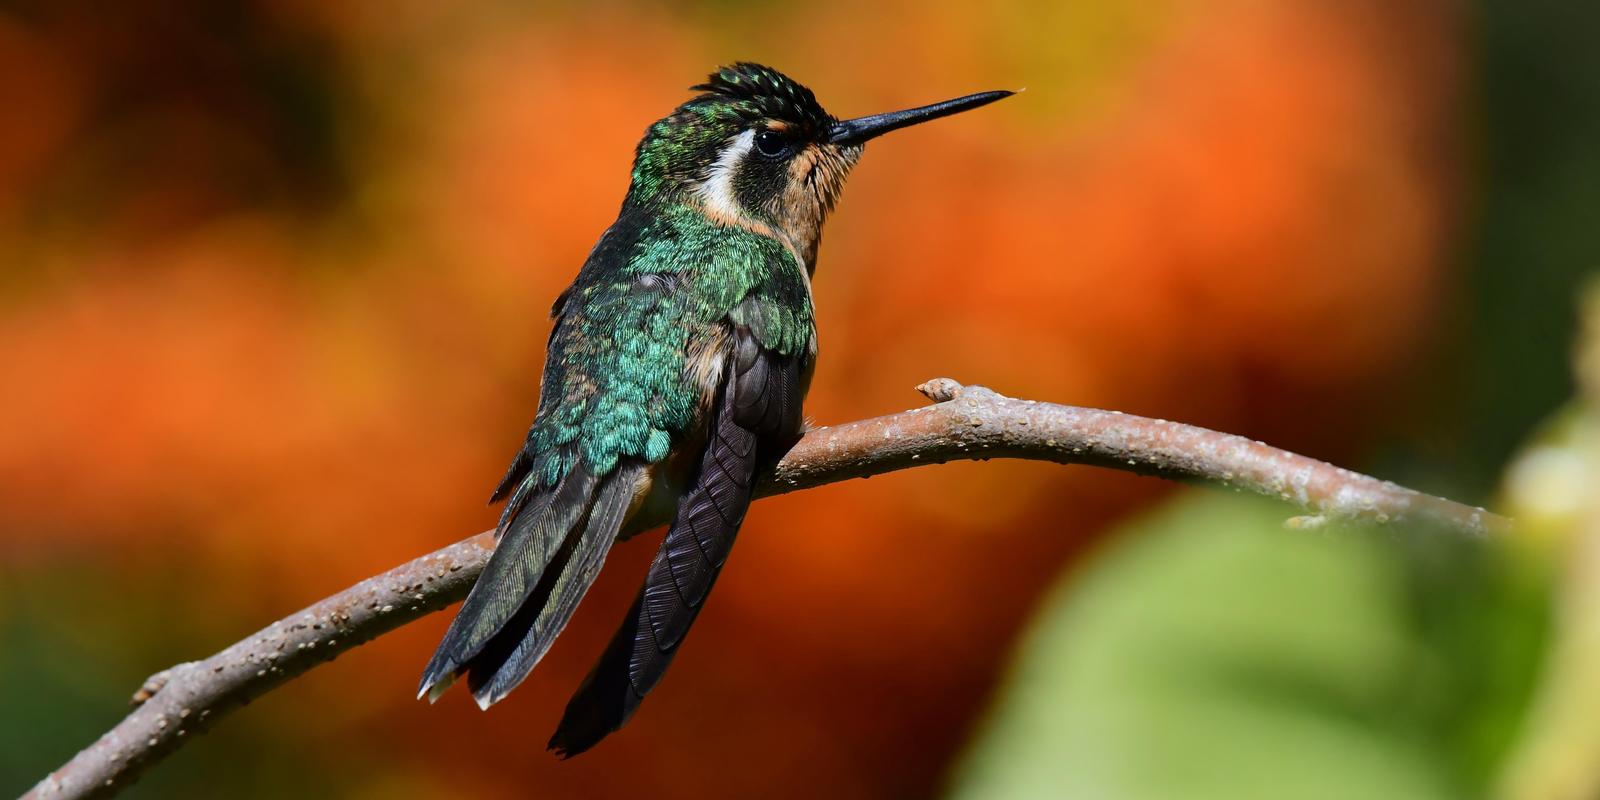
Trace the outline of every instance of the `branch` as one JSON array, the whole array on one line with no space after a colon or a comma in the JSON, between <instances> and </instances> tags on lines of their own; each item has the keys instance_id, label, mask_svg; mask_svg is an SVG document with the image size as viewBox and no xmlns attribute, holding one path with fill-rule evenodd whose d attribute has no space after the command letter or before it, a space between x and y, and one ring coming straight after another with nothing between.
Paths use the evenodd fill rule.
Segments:
<instances>
[{"instance_id":1,"label":"branch","mask_svg":"<svg viewBox=\"0 0 1600 800\"><path fill-rule=\"evenodd\" d=\"M757 496L770 496L926 464L967 459L1016 458L1100 466L1171 479L1204 482L1279 498L1311 513L1290 523L1317 524L1332 518L1380 523L1427 520L1475 537L1505 531L1510 521L1492 513L1421 493L1236 436L1176 423L1111 412L1008 398L978 386L964 387L951 379L936 379L917 388L937 404L877 418L810 430L757 489ZM151 677L133 698L136 708L109 732L34 787L24 799L105 797L113 794L229 712L350 649L464 598L492 551L493 535L483 532L357 584L277 622L201 661L180 664Z\"/></svg>"}]
</instances>

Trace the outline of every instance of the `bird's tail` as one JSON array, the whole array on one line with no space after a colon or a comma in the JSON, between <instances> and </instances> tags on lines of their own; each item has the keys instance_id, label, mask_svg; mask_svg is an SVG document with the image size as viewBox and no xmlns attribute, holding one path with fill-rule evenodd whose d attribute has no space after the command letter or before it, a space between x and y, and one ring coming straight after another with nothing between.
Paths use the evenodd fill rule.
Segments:
<instances>
[{"instance_id":1,"label":"bird's tail","mask_svg":"<svg viewBox=\"0 0 1600 800\"><path fill-rule=\"evenodd\" d=\"M624 462L603 476L596 476L579 462L553 487L530 489L526 478L510 500L497 547L425 670L418 694L434 700L463 673L479 707L486 708L504 697L529 674L570 619L583 595L596 577L624 519L644 470L638 463Z\"/></svg>"},{"instance_id":2,"label":"bird's tail","mask_svg":"<svg viewBox=\"0 0 1600 800\"><path fill-rule=\"evenodd\" d=\"M679 499L676 514L650 568L645 583L617 633L568 706L548 747L564 758L581 753L624 724L662 678L708 596L728 556L752 498L757 475L786 451L796 438L804 382L799 359L785 358L751 347L752 354L734 362L734 376L725 382L724 394L710 419L710 433L697 467Z\"/></svg>"}]
</instances>

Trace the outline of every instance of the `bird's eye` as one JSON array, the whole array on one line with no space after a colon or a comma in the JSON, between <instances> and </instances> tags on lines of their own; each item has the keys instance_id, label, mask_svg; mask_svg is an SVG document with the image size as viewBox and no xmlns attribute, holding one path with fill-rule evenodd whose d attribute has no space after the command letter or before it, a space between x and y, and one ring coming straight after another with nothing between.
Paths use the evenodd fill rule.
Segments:
<instances>
[{"instance_id":1,"label":"bird's eye","mask_svg":"<svg viewBox=\"0 0 1600 800\"><path fill-rule=\"evenodd\" d=\"M762 130L757 133L754 140L755 149L764 157L771 159L779 158L788 154L790 149L789 143L783 135L774 130Z\"/></svg>"}]
</instances>

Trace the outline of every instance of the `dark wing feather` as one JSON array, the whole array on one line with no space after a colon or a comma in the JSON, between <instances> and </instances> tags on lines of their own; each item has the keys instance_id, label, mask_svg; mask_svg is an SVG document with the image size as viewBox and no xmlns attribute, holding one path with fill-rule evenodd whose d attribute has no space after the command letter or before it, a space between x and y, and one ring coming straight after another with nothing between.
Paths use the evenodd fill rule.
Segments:
<instances>
[{"instance_id":1,"label":"dark wing feather","mask_svg":"<svg viewBox=\"0 0 1600 800\"><path fill-rule=\"evenodd\" d=\"M549 747L564 757L582 752L622 725L662 677L705 600L728 555L749 504L756 477L794 443L800 429L802 356L782 356L760 347L747 330L737 330L721 394L712 411L705 448L645 582L621 628L569 704Z\"/></svg>"}]
</instances>

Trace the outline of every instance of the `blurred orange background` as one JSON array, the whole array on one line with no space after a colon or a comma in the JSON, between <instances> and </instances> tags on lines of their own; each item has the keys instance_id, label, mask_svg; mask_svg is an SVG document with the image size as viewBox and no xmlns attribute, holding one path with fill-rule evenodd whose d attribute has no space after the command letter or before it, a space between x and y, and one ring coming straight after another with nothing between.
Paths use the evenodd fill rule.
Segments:
<instances>
[{"instance_id":1,"label":"blurred orange background","mask_svg":"<svg viewBox=\"0 0 1600 800\"><path fill-rule=\"evenodd\" d=\"M493 524L484 501L533 416L549 306L617 210L636 138L719 62L769 62L812 87L833 114L855 116L990 88L1027 87L1007 103L873 142L827 229L817 280L821 355L807 414L820 425L916 406L915 383L945 375L1022 397L1112 408L1226 429L1357 467L1402 448L1444 459L1428 419L1472 420L1434 407L1472 329L1467 271L1481 207L1474 33L1482 18L1460 3L1292 0L1042 3L568 4L140 0L123 4L24 3L0 16L0 263L0 630L5 631L2 790L20 791L115 721L146 674L204 654L328 592ZM1040 592L1096 542L1096 532L1165 492L1161 483L1082 468L995 462L926 469L759 502L709 611L668 679L627 729L590 754L563 764L542 752L560 710L619 620L655 545L623 545L562 641L517 694L485 715L456 693L433 707L409 699L445 614L370 644L240 712L145 779L133 796L562 797L915 797L937 792L971 731Z\"/></svg>"}]
</instances>

